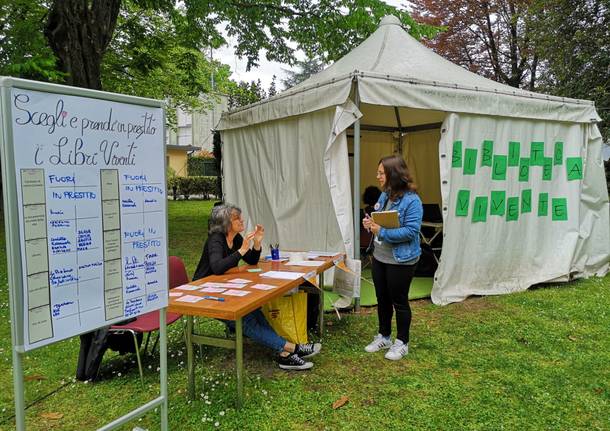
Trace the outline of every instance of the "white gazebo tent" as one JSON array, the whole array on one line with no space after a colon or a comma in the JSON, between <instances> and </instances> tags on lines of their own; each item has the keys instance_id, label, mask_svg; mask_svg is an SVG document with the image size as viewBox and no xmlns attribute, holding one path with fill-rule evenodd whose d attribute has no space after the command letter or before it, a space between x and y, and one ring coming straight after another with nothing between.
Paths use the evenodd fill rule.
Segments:
<instances>
[{"instance_id":1,"label":"white gazebo tent","mask_svg":"<svg viewBox=\"0 0 610 431\"><path fill-rule=\"evenodd\" d=\"M608 273L610 256L609 207L601 154L602 141L596 124L600 119L592 102L548 96L513 88L478 76L438 56L407 34L396 17L385 16L376 32L339 61L299 85L272 98L223 115L219 127L223 141L223 183L226 200L242 206L250 223L264 223L267 242L296 249L343 250L358 260L360 193L366 185L376 184L374 177L379 157L396 152L403 154L419 186L418 192L424 203L440 204L443 218L443 246L440 263L434 277L432 300L439 305L461 300L472 294L497 294L523 290L534 284Z\"/></svg>"}]
</instances>

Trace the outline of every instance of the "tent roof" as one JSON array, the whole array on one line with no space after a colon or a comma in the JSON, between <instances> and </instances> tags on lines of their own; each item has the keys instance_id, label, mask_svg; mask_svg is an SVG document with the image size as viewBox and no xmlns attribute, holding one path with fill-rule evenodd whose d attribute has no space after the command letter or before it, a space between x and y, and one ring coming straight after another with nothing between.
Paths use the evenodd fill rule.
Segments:
<instances>
[{"instance_id":1,"label":"tent roof","mask_svg":"<svg viewBox=\"0 0 610 431\"><path fill-rule=\"evenodd\" d=\"M223 114L219 129L225 129L249 126L257 123L306 113L338 105L344 102L351 94L352 81L357 81L360 100L364 103L448 112L457 112L560 121L585 122L600 121L592 102L588 101L556 97L527 91L496 82L473 73L443 58L417 41L403 29L399 20L394 16L386 16L382 20L378 29L361 44L329 67L294 87L272 98Z\"/></svg>"},{"instance_id":2,"label":"tent roof","mask_svg":"<svg viewBox=\"0 0 610 431\"><path fill-rule=\"evenodd\" d=\"M383 18L377 30L361 44L329 67L299 84L295 89L316 85L355 71L366 73L380 74L409 79L423 79L445 85L494 90L530 97L538 94L514 88L483 77L469 71L447 60L417 41L403 29L400 21L397 17L389 15Z\"/></svg>"}]
</instances>

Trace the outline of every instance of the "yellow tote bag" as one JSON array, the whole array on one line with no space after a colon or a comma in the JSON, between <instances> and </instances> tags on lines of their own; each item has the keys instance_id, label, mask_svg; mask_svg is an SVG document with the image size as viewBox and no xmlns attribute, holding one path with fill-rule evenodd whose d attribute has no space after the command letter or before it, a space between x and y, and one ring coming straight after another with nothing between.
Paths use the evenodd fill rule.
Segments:
<instances>
[{"instance_id":1,"label":"yellow tote bag","mask_svg":"<svg viewBox=\"0 0 610 431\"><path fill-rule=\"evenodd\" d=\"M291 342L298 344L303 344L308 342L307 331L307 293L303 292L299 292L292 295L279 297L272 300L263 306L262 310L267 320L277 333Z\"/></svg>"}]
</instances>

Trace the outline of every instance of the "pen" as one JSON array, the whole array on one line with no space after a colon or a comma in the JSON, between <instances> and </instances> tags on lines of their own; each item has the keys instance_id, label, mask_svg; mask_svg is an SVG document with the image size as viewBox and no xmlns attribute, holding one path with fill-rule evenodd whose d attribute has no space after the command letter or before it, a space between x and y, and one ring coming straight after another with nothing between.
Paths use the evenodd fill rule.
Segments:
<instances>
[{"instance_id":1,"label":"pen","mask_svg":"<svg viewBox=\"0 0 610 431\"><path fill-rule=\"evenodd\" d=\"M204 296L203 299L219 301L220 302L224 302L225 300L225 299L221 297L209 296Z\"/></svg>"}]
</instances>

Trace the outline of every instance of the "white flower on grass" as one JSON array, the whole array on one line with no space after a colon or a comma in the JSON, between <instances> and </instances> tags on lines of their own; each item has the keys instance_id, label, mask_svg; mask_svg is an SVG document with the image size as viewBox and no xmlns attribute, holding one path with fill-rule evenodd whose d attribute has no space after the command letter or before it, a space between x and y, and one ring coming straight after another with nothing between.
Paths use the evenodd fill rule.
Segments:
<instances>
[{"instance_id":1,"label":"white flower on grass","mask_svg":"<svg viewBox=\"0 0 610 431\"><path fill-rule=\"evenodd\" d=\"M120 373L119 371L117 374L118 377L121 377L122 375L121 371Z\"/></svg>"},{"instance_id":2,"label":"white flower on grass","mask_svg":"<svg viewBox=\"0 0 610 431\"><path fill-rule=\"evenodd\" d=\"M218 427L220 424L217 420L214 424L215 427Z\"/></svg>"},{"instance_id":3,"label":"white flower on grass","mask_svg":"<svg viewBox=\"0 0 610 431\"><path fill-rule=\"evenodd\" d=\"M219 414L220 416L224 416L225 414L225 412L224 411L220 411Z\"/></svg>"}]
</instances>

